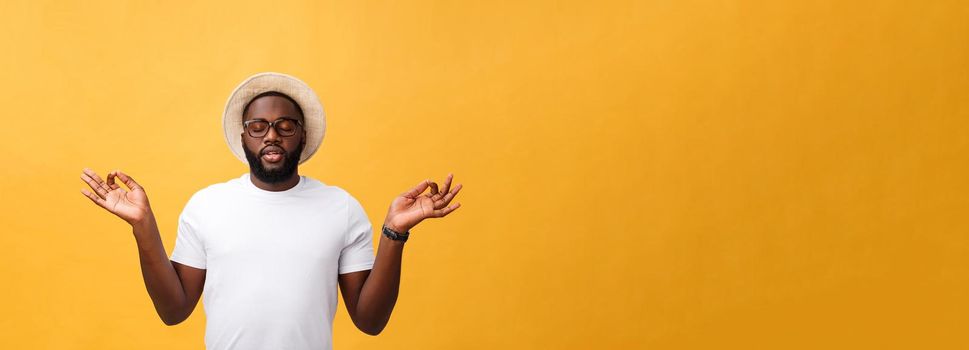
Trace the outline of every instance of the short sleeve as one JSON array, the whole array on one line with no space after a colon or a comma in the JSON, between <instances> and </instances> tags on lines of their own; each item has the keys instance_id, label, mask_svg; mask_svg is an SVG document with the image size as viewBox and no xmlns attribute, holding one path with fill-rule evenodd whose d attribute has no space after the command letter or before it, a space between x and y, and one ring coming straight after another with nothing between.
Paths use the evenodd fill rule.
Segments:
<instances>
[{"instance_id":1,"label":"short sleeve","mask_svg":"<svg viewBox=\"0 0 969 350\"><path fill-rule=\"evenodd\" d=\"M206 269L206 255L203 241L199 238L198 226L196 220L194 220L195 215L192 211L192 201L190 200L183 210L179 218L176 241L170 260L199 269Z\"/></svg>"},{"instance_id":2,"label":"short sleeve","mask_svg":"<svg viewBox=\"0 0 969 350\"><path fill-rule=\"evenodd\" d=\"M359 271L372 269L375 260L373 246L373 239L372 226L364 210L358 201L347 193L347 217L348 223L346 233L347 237L345 245L341 252L338 273L342 274Z\"/></svg>"}]
</instances>

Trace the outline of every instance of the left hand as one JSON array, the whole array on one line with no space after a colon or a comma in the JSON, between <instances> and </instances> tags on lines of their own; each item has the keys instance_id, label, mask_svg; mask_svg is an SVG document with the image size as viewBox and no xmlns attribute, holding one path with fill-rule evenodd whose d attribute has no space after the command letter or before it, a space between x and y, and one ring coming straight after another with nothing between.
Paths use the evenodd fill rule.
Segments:
<instances>
[{"instance_id":1,"label":"left hand","mask_svg":"<svg viewBox=\"0 0 969 350\"><path fill-rule=\"evenodd\" d=\"M439 191L436 183L426 179L412 189L395 198L391 204L385 221L385 225L396 232L403 233L408 231L426 218L436 218L443 217L460 207L460 203L449 205L451 201L458 193L463 186L459 183L451 190L451 185L453 174L449 174L445 181L443 189ZM432 189L426 194L421 194L428 188Z\"/></svg>"}]
</instances>

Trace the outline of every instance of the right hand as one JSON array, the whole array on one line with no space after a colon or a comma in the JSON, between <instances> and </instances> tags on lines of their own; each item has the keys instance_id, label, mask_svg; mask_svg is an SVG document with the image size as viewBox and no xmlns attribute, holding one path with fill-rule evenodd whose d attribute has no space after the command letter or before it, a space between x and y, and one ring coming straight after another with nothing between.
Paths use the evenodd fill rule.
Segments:
<instances>
[{"instance_id":1,"label":"right hand","mask_svg":"<svg viewBox=\"0 0 969 350\"><path fill-rule=\"evenodd\" d=\"M118 170L113 171L108 174L106 183L92 170L85 167L80 178L89 185L94 193L82 188L81 193L88 197L91 201L133 225L140 223L151 215L150 207L146 193L142 187L129 176ZM116 177L122 181L129 190L127 191L115 183Z\"/></svg>"}]
</instances>

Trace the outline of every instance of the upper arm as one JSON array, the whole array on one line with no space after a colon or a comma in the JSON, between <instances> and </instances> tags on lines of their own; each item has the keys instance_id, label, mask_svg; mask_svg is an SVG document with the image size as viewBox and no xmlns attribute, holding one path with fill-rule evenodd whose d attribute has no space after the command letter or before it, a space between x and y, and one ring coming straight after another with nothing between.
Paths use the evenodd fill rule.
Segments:
<instances>
[{"instance_id":1,"label":"upper arm","mask_svg":"<svg viewBox=\"0 0 969 350\"><path fill-rule=\"evenodd\" d=\"M345 305L352 320L356 323L356 306L360 296L361 291L371 271L370 269L347 273L338 275L338 280Z\"/></svg>"},{"instance_id":2,"label":"upper arm","mask_svg":"<svg viewBox=\"0 0 969 350\"><path fill-rule=\"evenodd\" d=\"M200 269L185 265L172 261L173 266L181 282L186 298L186 303L185 317L187 318L195 308L202 294L205 280L206 273L206 269Z\"/></svg>"}]
</instances>

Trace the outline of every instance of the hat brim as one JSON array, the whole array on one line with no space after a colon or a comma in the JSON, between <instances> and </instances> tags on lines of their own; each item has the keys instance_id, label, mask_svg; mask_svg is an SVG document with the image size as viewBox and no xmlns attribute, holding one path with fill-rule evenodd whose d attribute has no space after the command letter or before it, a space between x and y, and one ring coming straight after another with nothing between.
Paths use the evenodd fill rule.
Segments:
<instances>
[{"instance_id":1,"label":"hat brim","mask_svg":"<svg viewBox=\"0 0 969 350\"><path fill-rule=\"evenodd\" d=\"M249 77L237 86L227 100L223 118L223 125L226 141L233 154L241 161L248 164L243 147L241 138L243 131L243 110L253 97L266 92L272 91L282 93L292 98L299 106L303 112L304 122L303 126L306 132L306 143L299 162L301 164L313 156L319 148L325 135L326 123L322 105L317 95L307 84L292 76L280 73L270 72L264 72Z\"/></svg>"}]
</instances>

